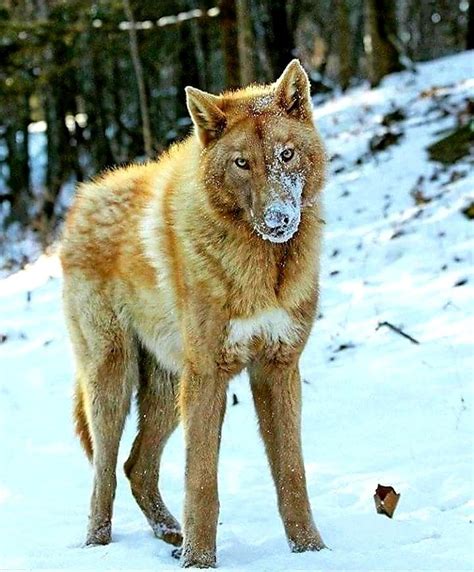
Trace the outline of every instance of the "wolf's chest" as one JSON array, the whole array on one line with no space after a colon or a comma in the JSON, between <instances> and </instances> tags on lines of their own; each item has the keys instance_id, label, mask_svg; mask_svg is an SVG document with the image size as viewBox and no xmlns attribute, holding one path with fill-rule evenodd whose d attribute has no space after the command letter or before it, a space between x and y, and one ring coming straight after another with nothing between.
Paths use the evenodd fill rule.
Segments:
<instances>
[{"instance_id":1,"label":"wolf's chest","mask_svg":"<svg viewBox=\"0 0 474 572\"><path fill-rule=\"evenodd\" d=\"M232 319L224 326L221 339L215 357L217 367L221 363L232 363L244 365L252 358L256 345L270 347L278 343L289 344L298 337L298 328L291 318L287 311L281 308L272 308L249 317ZM184 361L184 349L178 321L168 320L166 324L159 320L154 327L141 332L141 338L148 350L153 353L163 369L179 374L182 369Z\"/></svg>"},{"instance_id":2,"label":"wolf's chest","mask_svg":"<svg viewBox=\"0 0 474 572\"><path fill-rule=\"evenodd\" d=\"M226 344L229 347L246 345L255 338L262 338L263 341L272 342L278 341L285 342L290 342L295 334L295 326L287 312L281 308L274 308L247 318L236 318L229 321L227 329Z\"/></svg>"},{"instance_id":3,"label":"wolf's chest","mask_svg":"<svg viewBox=\"0 0 474 572\"><path fill-rule=\"evenodd\" d=\"M254 356L254 352L266 348L271 348L278 344L291 344L298 336L298 328L286 310L279 308L273 308L250 317L231 319L227 326L221 355L225 361L233 361L244 364L249 362Z\"/></svg>"}]
</instances>

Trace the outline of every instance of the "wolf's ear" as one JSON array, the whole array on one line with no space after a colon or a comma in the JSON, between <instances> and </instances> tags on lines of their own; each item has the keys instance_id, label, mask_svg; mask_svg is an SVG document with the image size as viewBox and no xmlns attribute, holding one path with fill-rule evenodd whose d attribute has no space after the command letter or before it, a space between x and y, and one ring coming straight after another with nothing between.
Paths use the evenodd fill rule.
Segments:
<instances>
[{"instance_id":1,"label":"wolf's ear","mask_svg":"<svg viewBox=\"0 0 474 572\"><path fill-rule=\"evenodd\" d=\"M289 63L276 83L275 92L276 101L289 115L302 120L311 119L312 115L310 92L310 86L308 76L298 60L294 59Z\"/></svg>"},{"instance_id":2,"label":"wolf's ear","mask_svg":"<svg viewBox=\"0 0 474 572\"><path fill-rule=\"evenodd\" d=\"M220 98L216 96L189 86L185 88L187 107L196 129L197 134L202 144L206 145L221 134L225 127L226 123L225 115L219 107Z\"/></svg>"}]
</instances>

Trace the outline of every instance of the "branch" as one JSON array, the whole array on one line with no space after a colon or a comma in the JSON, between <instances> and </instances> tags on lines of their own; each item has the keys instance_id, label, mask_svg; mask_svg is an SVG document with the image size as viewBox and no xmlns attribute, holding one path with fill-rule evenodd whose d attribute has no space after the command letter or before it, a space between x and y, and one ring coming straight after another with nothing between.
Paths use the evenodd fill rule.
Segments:
<instances>
[{"instance_id":1,"label":"branch","mask_svg":"<svg viewBox=\"0 0 474 572\"><path fill-rule=\"evenodd\" d=\"M387 321L382 321L384 322L379 322L376 328L376 332L381 327L385 326L392 330L393 331L404 337L414 344L420 344L420 342L396 326Z\"/></svg>"}]
</instances>

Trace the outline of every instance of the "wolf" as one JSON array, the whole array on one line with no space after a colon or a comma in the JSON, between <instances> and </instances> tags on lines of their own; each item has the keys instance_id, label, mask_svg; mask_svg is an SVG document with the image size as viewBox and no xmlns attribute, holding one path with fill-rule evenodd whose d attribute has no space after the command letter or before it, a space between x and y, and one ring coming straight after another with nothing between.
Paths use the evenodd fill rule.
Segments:
<instances>
[{"instance_id":1,"label":"wolf","mask_svg":"<svg viewBox=\"0 0 474 572\"><path fill-rule=\"evenodd\" d=\"M182 567L216 567L216 530L219 508L217 481L218 456L229 380L244 369L248 371L255 407L277 493L279 510L291 551L321 550L325 545L313 521L306 485L300 432L301 386L299 362L313 323L318 302L319 259L323 225L321 199L326 160L323 144L313 122L308 76L297 59L292 61L273 85L255 85L215 96L192 87L186 87L187 106L195 128L185 141L175 145L158 160L115 169L80 187L67 217L61 250L64 309L76 365L74 408L75 426L86 454L93 464L94 478L86 545L109 544L119 442L133 395L137 396L138 432L124 467L133 495L157 537L179 547ZM160 459L165 443L181 419L185 437L185 489L183 531L164 503L158 487Z\"/></svg>"}]
</instances>

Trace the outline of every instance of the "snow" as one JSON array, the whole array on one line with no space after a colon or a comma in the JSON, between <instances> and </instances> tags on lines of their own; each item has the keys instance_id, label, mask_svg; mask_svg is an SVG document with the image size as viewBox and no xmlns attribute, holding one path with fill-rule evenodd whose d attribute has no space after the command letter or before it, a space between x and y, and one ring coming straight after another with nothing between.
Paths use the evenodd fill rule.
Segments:
<instances>
[{"instance_id":1,"label":"snow","mask_svg":"<svg viewBox=\"0 0 474 572\"><path fill-rule=\"evenodd\" d=\"M252 109L254 113L259 114L257 113L262 113L266 108L272 104L273 100L273 95L263 95L265 96L258 97L254 102L252 106Z\"/></svg>"},{"instance_id":2,"label":"snow","mask_svg":"<svg viewBox=\"0 0 474 572\"><path fill-rule=\"evenodd\" d=\"M473 475L472 470L472 311L473 277L471 223L460 212L473 197L474 177L467 160L447 169L428 161L425 147L453 125L453 114L444 114L440 106L454 108L473 91L471 52L420 65L416 76L407 72L387 78L379 89L357 88L319 107L314 115L332 156L332 173L325 192L327 226L323 262L321 314L302 358L303 392L303 439L309 492L317 524L330 551L290 554L277 512L275 494L257 428L246 376L240 376L229 389L238 396L238 405L229 404L224 426L219 475L221 510L218 531L218 562L221 570L472 570ZM179 564L170 557L171 547L156 539L131 495L121 467L130 448L135 426L133 415L127 426L120 453L112 545L83 549L92 474L73 432L71 417L72 359L61 312L59 267L56 256L44 256L28 268L0 281L0 346L0 570L176 570ZM182 511L184 446L180 429L169 441L163 458L161 488L169 508L178 516ZM373 156L367 154L368 141L381 129L380 118L394 107L403 108L407 117L395 126L404 133L396 144ZM376 514L372 496L378 484L391 485L402 495L393 519ZM390 322L420 342L415 344L380 323ZM417 206L410 192L419 187L430 202ZM421 97L434 87L443 89Z\"/></svg>"}]
</instances>

